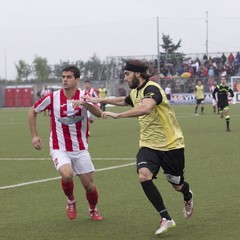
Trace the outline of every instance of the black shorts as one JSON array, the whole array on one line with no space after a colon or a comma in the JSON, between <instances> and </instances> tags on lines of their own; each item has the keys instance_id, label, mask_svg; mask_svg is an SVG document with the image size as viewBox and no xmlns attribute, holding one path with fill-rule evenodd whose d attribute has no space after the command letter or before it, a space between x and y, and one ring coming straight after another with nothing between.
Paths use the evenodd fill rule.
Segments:
<instances>
[{"instance_id":1,"label":"black shorts","mask_svg":"<svg viewBox=\"0 0 240 240\"><path fill-rule=\"evenodd\" d=\"M204 99L196 99L196 102L199 106L199 104L204 103Z\"/></svg>"},{"instance_id":2,"label":"black shorts","mask_svg":"<svg viewBox=\"0 0 240 240\"><path fill-rule=\"evenodd\" d=\"M227 102L218 102L218 107L219 111L223 111L224 109L229 107L229 103Z\"/></svg>"},{"instance_id":3,"label":"black shorts","mask_svg":"<svg viewBox=\"0 0 240 240\"><path fill-rule=\"evenodd\" d=\"M137 156L137 171L138 173L139 169L145 167L149 169L153 175L153 178L157 178L156 177L161 167L163 169L164 173L166 176L168 181L174 184L179 185L183 183L184 181L184 169L185 165L184 148L176 149L168 151L162 151L151 149L146 147L142 147L144 148L139 149Z\"/></svg>"}]
</instances>

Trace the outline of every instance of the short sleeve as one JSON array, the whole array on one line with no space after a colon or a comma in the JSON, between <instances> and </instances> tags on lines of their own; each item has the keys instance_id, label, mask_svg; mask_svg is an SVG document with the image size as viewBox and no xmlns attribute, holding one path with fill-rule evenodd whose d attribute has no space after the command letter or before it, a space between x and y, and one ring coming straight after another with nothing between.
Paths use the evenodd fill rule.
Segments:
<instances>
[{"instance_id":1,"label":"short sleeve","mask_svg":"<svg viewBox=\"0 0 240 240\"><path fill-rule=\"evenodd\" d=\"M149 85L151 86L147 86L144 91L144 98L150 98L154 99L157 105L161 104L162 100L162 95L159 88L153 85Z\"/></svg>"},{"instance_id":2,"label":"short sleeve","mask_svg":"<svg viewBox=\"0 0 240 240\"><path fill-rule=\"evenodd\" d=\"M124 101L125 101L125 103L131 106L134 106L130 96L127 96Z\"/></svg>"}]
</instances>

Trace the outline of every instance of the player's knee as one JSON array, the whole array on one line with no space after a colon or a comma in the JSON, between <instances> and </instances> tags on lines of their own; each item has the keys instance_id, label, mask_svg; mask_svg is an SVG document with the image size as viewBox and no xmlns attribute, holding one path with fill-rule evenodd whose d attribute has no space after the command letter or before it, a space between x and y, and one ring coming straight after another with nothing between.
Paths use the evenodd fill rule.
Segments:
<instances>
[{"instance_id":1,"label":"player's knee","mask_svg":"<svg viewBox=\"0 0 240 240\"><path fill-rule=\"evenodd\" d=\"M66 182L71 182L73 178L73 174L62 174L62 179Z\"/></svg>"},{"instance_id":2,"label":"player's knee","mask_svg":"<svg viewBox=\"0 0 240 240\"><path fill-rule=\"evenodd\" d=\"M172 184L172 186L175 190L179 192L179 190L180 192L183 186L183 184L179 185Z\"/></svg>"},{"instance_id":3,"label":"player's knee","mask_svg":"<svg viewBox=\"0 0 240 240\"><path fill-rule=\"evenodd\" d=\"M69 169L65 169L65 170L60 168L60 170L59 171L62 177L65 182L69 182L72 181L73 177L73 172L68 170Z\"/></svg>"},{"instance_id":4,"label":"player's knee","mask_svg":"<svg viewBox=\"0 0 240 240\"><path fill-rule=\"evenodd\" d=\"M138 171L138 175L140 183L141 182L143 182L151 180L153 175L152 174L148 168L140 168Z\"/></svg>"},{"instance_id":5,"label":"player's knee","mask_svg":"<svg viewBox=\"0 0 240 240\"><path fill-rule=\"evenodd\" d=\"M83 183L83 188L84 186L85 191L89 192L93 192L93 191L95 188L95 186L93 182L88 182L90 183Z\"/></svg>"}]
</instances>

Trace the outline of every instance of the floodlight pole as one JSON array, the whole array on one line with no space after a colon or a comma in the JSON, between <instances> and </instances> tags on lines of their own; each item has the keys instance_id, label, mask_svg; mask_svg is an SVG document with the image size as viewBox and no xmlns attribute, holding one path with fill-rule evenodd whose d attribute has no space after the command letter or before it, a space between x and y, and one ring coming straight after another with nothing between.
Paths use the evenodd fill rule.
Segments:
<instances>
[{"instance_id":1,"label":"floodlight pole","mask_svg":"<svg viewBox=\"0 0 240 240\"><path fill-rule=\"evenodd\" d=\"M7 79L7 55L6 48L4 48L4 59L5 73L5 82Z\"/></svg>"},{"instance_id":2,"label":"floodlight pole","mask_svg":"<svg viewBox=\"0 0 240 240\"><path fill-rule=\"evenodd\" d=\"M208 52L208 11L206 11L206 54L207 58L209 53Z\"/></svg>"},{"instance_id":3,"label":"floodlight pole","mask_svg":"<svg viewBox=\"0 0 240 240\"><path fill-rule=\"evenodd\" d=\"M160 83L160 54L159 51L160 53L159 45L160 47L159 42L159 17L157 17L157 62L158 76L158 80L157 78L159 85Z\"/></svg>"}]
</instances>

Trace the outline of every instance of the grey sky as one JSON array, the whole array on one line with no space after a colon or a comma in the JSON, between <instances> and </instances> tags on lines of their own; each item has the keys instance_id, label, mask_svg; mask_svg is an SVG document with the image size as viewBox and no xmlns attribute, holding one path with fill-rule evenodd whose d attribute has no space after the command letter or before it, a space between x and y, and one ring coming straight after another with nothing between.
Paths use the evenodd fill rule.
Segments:
<instances>
[{"instance_id":1,"label":"grey sky","mask_svg":"<svg viewBox=\"0 0 240 240\"><path fill-rule=\"evenodd\" d=\"M239 13L240 1L236 0L221 1L217 0L203 0L199 1L185 0L103 0L0 0L1 7L0 22L0 77L4 78L7 73L8 80L16 77L15 63L21 59L31 64L35 56L46 57L51 65L63 60L74 61L80 59L85 61L95 53L103 60L108 56L146 55L157 54L157 21L155 17L159 16L159 25L160 41L162 33L169 34L175 43L182 38L182 46L180 51L187 53L201 53L206 51L206 11L208 11L209 52L235 52L240 50L240 35L239 31L240 19ZM4 56L6 52L6 62Z\"/></svg>"}]
</instances>

